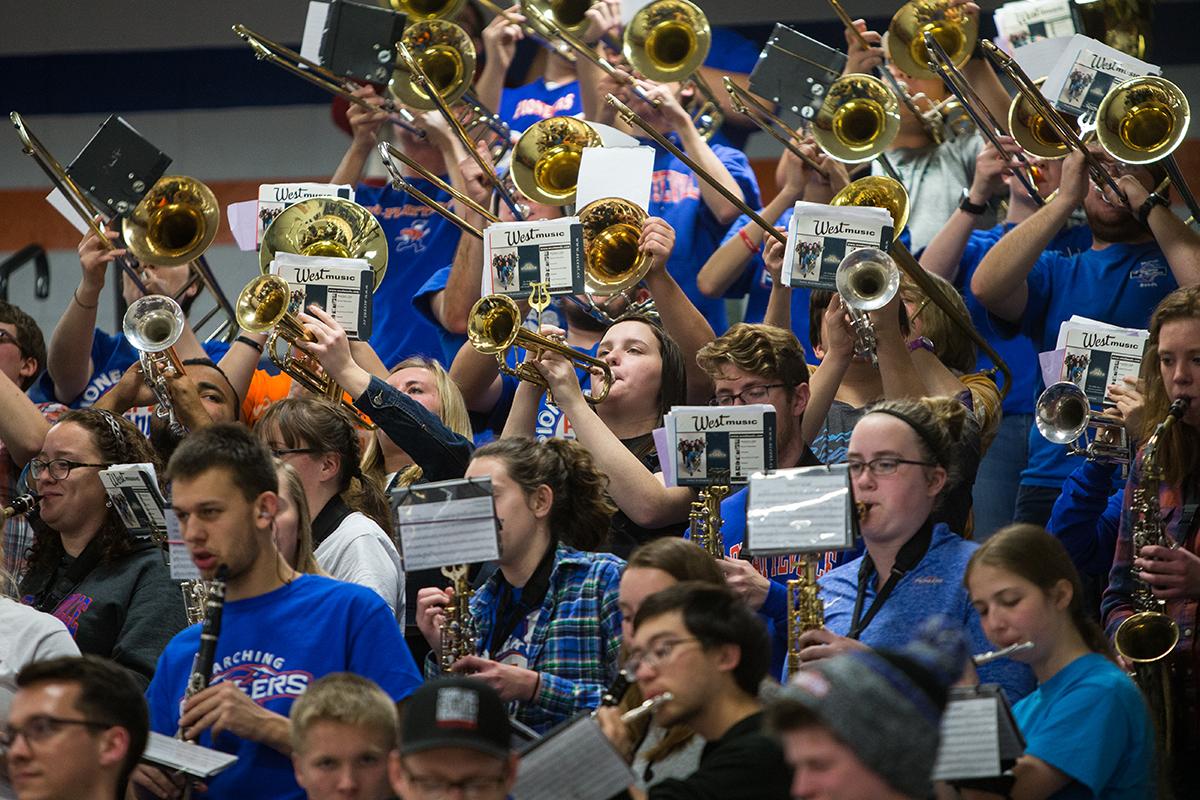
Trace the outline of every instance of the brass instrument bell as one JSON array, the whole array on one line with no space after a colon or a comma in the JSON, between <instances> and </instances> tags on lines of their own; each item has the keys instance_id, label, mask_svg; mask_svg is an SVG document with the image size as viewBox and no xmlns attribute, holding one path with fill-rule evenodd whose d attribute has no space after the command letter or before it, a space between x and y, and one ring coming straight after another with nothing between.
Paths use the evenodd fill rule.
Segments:
<instances>
[{"instance_id":1,"label":"brass instrument bell","mask_svg":"<svg viewBox=\"0 0 1200 800\"><path fill-rule=\"evenodd\" d=\"M703 64L711 45L711 28L703 11L688 0L656 0L638 11L626 27L623 39L623 55L633 68L649 79L661 82L685 81Z\"/></svg>"},{"instance_id":2,"label":"brass instrument bell","mask_svg":"<svg viewBox=\"0 0 1200 800\"><path fill-rule=\"evenodd\" d=\"M1105 96L1096 111L1096 135L1101 148L1120 161L1131 164L1146 164L1166 158L1181 144L1187 133L1190 121L1190 109L1186 95L1173 83L1160 77L1148 75L1126 80L1113 87Z\"/></svg>"},{"instance_id":3,"label":"brass instrument bell","mask_svg":"<svg viewBox=\"0 0 1200 800\"><path fill-rule=\"evenodd\" d=\"M838 206L878 207L888 210L893 219L893 239L898 238L906 226L909 213L909 202L907 193L902 184L892 178L885 176L867 176L854 181L835 194L828 205Z\"/></svg>"},{"instance_id":4,"label":"brass instrument bell","mask_svg":"<svg viewBox=\"0 0 1200 800\"><path fill-rule=\"evenodd\" d=\"M165 375L168 367L178 375L183 375L184 367L173 347L182 334L186 324L184 312L176 300L164 295L148 295L140 298L130 305L123 318L122 326L125 337L138 352L144 381L154 393L157 405L155 416L167 419L171 429L178 434L186 434L186 428L176 417Z\"/></svg>"},{"instance_id":5,"label":"brass instrument bell","mask_svg":"<svg viewBox=\"0 0 1200 800\"><path fill-rule=\"evenodd\" d=\"M290 253L307 256L364 259L369 263L374 275L374 288L378 288L387 270L388 240L380 224L366 208L346 199L330 197L319 197L301 201L288 207L275 218L264 233L260 251L260 268L265 274L278 253Z\"/></svg>"},{"instance_id":6,"label":"brass instrument bell","mask_svg":"<svg viewBox=\"0 0 1200 800\"><path fill-rule=\"evenodd\" d=\"M219 205L213 192L202 182L187 176L164 176L158 180L132 211L122 219L122 234L128 250L139 262L161 266L178 266L196 259L213 243L218 231L221 217Z\"/></svg>"},{"instance_id":7,"label":"brass instrument bell","mask_svg":"<svg viewBox=\"0 0 1200 800\"><path fill-rule=\"evenodd\" d=\"M900 131L899 102L894 94L881 80L865 74L851 74L835 80L829 87L811 125L811 135L820 147L833 158L844 163L862 163L875 159L885 151Z\"/></svg>"},{"instance_id":8,"label":"brass instrument bell","mask_svg":"<svg viewBox=\"0 0 1200 800\"><path fill-rule=\"evenodd\" d=\"M960 67L970 59L979 36L978 16L966 13L961 7L951 7L948 0L912 0L901 7L889 24L887 42L889 58L900 70L915 78L936 78L940 77L927 66L931 60L924 41L924 36L927 32L933 36L949 56L954 65Z\"/></svg>"},{"instance_id":9,"label":"brass instrument bell","mask_svg":"<svg viewBox=\"0 0 1200 800\"><path fill-rule=\"evenodd\" d=\"M465 0L388 0L388 4L395 11L405 14L410 20L421 21L435 19L448 19L456 16L465 4Z\"/></svg>"},{"instance_id":10,"label":"brass instrument bell","mask_svg":"<svg viewBox=\"0 0 1200 800\"><path fill-rule=\"evenodd\" d=\"M522 134L513 151L511 175L518 190L530 200L546 205L559 206L574 203L583 148L600 147L602 143L600 136L587 122L571 117L559 116L538 121Z\"/></svg>"},{"instance_id":11,"label":"brass instrument bell","mask_svg":"<svg viewBox=\"0 0 1200 800\"><path fill-rule=\"evenodd\" d=\"M612 197L596 200L586 205L578 214L582 226L586 266L585 271L586 293L597 295L613 295L636 286L645 276L651 260L639 251L640 237L647 215L640 207L624 199Z\"/></svg>"},{"instance_id":12,"label":"brass instrument bell","mask_svg":"<svg viewBox=\"0 0 1200 800\"><path fill-rule=\"evenodd\" d=\"M1105 463L1128 463L1128 451L1123 435L1123 424L1120 419L1092 412L1084 391L1072 381L1061 381L1052 384L1043 391L1035 403L1035 424L1040 434L1052 443L1066 446L1072 455L1085 455L1089 460ZM1088 443L1085 436L1090 428L1095 430L1094 438Z\"/></svg>"},{"instance_id":13,"label":"brass instrument bell","mask_svg":"<svg viewBox=\"0 0 1200 800\"><path fill-rule=\"evenodd\" d=\"M1012 137L1025 152L1044 159L1055 159L1064 158L1071 150L1056 130L1029 101L1023 94L1018 93L1011 103L1008 114L1008 128ZM1066 114L1061 114L1065 121L1077 131L1079 130L1077 118ZM1033 83L1040 89L1046 78L1040 78Z\"/></svg>"},{"instance_id":14,"label":"brass instrument bell","mask_svg":"<svg viewBox=\"0 0 1200 800\"><path fill-rule=\"evenodd\" d=\"M455 23L440 19L430 19L412 23L405 28L401 41L419 64L446 105L454 105L468 90L475 76L476 53L473 43L463 28ZM424 87L403 63L399 62L388 84L388 95L396 102L408 107L423 110L435 110L437 106Z\"/></svg>"},{"instance_id":15,"label":"brass instrument bell","mask_svg":"<svg viewBox=\"0 0 1200 800\"><path fill-rule=\"evenodd\" d=\"M579 37L585 32L588 26L586 14L593 4L594 0L525 0L521 4L523 10L533 6L542 19L553 24L554 27Z\"/></svg>"}]
</instances>

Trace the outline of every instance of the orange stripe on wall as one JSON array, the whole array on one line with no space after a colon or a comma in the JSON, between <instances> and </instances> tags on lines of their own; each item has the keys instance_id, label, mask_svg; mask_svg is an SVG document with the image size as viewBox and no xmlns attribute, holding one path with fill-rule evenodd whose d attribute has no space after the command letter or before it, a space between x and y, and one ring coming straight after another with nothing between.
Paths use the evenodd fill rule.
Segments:
<instances>
[{"instance_id":1,"label":"orange stripe on wall","mask_svg":"<svg viewBox=\"0 0 1200 800\"><path fill-rule=\"evenodd\" d=\"M34 241L49 250L72 250L77 248L81 235L44 200L49 188L0 190L0 252L13 252ZM228 204L256 198L260 184L278 182L323 181L329 176L307 178L267 179L212 182L208 184L215 193L223 211ZM1195 193L1200 194L1200 140L1185 141L1175 156ZM777 159L761 158L750 161L765 199L772 197L776 191L774 176ZM233 237L224 220L216 242L220 244L233 244ZM1179 203L1178 192L1174 198Z\"/></svg>"}]
</instances>

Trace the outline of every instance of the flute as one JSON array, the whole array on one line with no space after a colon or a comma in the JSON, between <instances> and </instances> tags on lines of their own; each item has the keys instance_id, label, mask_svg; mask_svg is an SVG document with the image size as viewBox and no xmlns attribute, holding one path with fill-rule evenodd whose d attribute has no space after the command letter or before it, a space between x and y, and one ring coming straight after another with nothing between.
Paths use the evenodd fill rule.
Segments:
<instances>
[{"instance_id":1,"label":"flute","mask_svg":"<svg viewBox=\"0 0 1200 800\"><path fill-rule=\"evenodd\" d=\"M1030 641L1025 641L1008 646L998 650L990 651L971 657L975 666L981 666L995 660L1007 657L1017 653L1032 649L1034 647L1034 643Z\"/></svg>"},{"instance_id":2,"label":"flute","mask_svg":"<svg viewBox=\"0 0 1200 800\"><path fill-rule=\"evenodd\" d=\"M37 507L40 497L31 493L13 498L11 504L0 511L0 520L7 520L13 517L25 515L31 512Z\"/></svg>"},{"instance_id":3,"label":"flute","mask_svg":"<svg viewBox=\"0 0 1200 800\"><path fill-rule=\"evenodd\" d=\"M651 713L659 706L664 703L674 699L672 693L665 692L655 697L648 699L638 706L628 711L621 715L620 721L627 724L636 720L647 713Z\"/></svg>"}]
</instances>

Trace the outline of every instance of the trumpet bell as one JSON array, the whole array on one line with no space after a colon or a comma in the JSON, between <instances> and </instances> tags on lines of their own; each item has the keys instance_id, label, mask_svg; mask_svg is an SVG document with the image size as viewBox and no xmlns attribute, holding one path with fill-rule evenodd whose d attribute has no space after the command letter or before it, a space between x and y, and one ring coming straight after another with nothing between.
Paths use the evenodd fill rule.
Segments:
<instances>
[{"instance_id":1,"label":"trumpet bell","mask_svg":"<svg viewBox=\"0 0 1200 800\"><path fill-rule=\"evenodd\" d=\"M525 8L534 7L544 20L551 23L553 27L560 29L579 37L586 31L588 24L586 13L593 4L593 0L526 0L521 4Z\"/></svg>"},{"instance_id":2,"label":"trumpet bell","mask_svg":"<svg viewBox=\"0 0 1200 800\"><path fill-rule=\"evenodd\" d=\"M514 149L511 172L514 184L525 197L542 204L559 206L574 203L583 148L603 146L599 134L585 121L569 117L552 117L536 123L522 134Z\"/></svg>"},{"instance_id":3,"label":"trumpet bell","mask_svg":"<svg viewBox=\"0 0 1200 800\"><path fill-rule=\"evenodd\" d=\"M900 126L899 102L892 91L879 79L863 74L851 74L838 79L831 84L811 126L811 133L818 145L833 158L844 163L861 163L872 160L885 151L898 134Z\"/></svg>"},{"instance_id":4,"label":"trumpet bell","mask_svg":"<svg viewBox=\"0 0 1200 800\"><path fill-rule=\"evenodd\" d=\"M277 253L290 253L307 256L366 259L374 274L374 288L378 288L386 272L388 255L388 242L380 224L366 208L351 201L339 198L323 197L304 200L287 208L276 217L264 233L260 251L260 268L265 274Z\"/></svg>"},{"instance_id":5,"label":"trumpet bell","mask_svg":"<svg viewBox=\"0 0 1200 800\"><path fill-rule=\"evenodd\" d=\"M835 194L829 204L835 206L851 206L884 208L891 214L893 221L893 240L899 237L906 225L909 212L908 194L901 183L887 176L867 176L856 180Z\"/></svg>"},{"instance_id":6,"label":"trumpet bell","mask_svg":"<svg viewBox=\"0 0 1200 800\"><path fill-rule=\"evenodd\" d=\"M220 210L214 193L202 182L187 176L165 176L159 179L122 223L122 234L129 252L140 262L160 266L178 266L196 259L212 244L220 225Z\"/></svg>"},{"instance_id":7,"label":"trumpet bell","mask_svg":"<svg viewBox=\"0 0 1200 800\"><path fill-rule=\"evenodd\" d=\"M873 248L862 248L851 253L841 260L835 278L837 291L849 307L860 312L872 311L883 307L895 297L900 285L900 272L895 262L886 252Z\"/></svg>"},{"instance_id":8,"label":"trumpet bell","mask_svg":"<svg viewBox=\"0 0 1200 800\"><path fill-rule=\"evenodd\" d=\"M243 329L252 333L265 333L271 330L283 319L289 308L291 296L291 289L287 281L278 275L264 274L253 279L240 293L235 305L235 313L238 324Z\"/></svg>"},{"instance_id":9,"label":"trumpet bell","mask_svg":"<svg viewBox=\"0 0 1200 800\"><path fill-rule=\"evenodd\" d=\"M924 33L930 33L946 52L954 64L960 67L969 60L979 37L978 16L967 14L958 7L951 7L948 0L914 0L905 4L893 17L888 30L888 49L890 58L898 68L914 78L935 78L940 77L927 66L932 61L924 42Z\"/></svg>"},{"instance_id":10,"label":"trumpet bell","mask_svg":"<svg viewBox=\"0 0 1200 800\"><path fill-rule=\"evenodd\" d=\"M585 279L586 293L596 295L613 295L636 285L644 278L651 261L638 251L641 233L647 214L639 206L620 198L604 198L589 203L578 213L582 227L586 265Z\"/></svg>"},{"instance_id":11,"label":"trumpet bell","mask_svg":"<svg viewBox=\"0 0 1200 800\"><path fill-rule=\"evenodd\" d=\"M131 304L124 315L122 328L126 338L135 349L144 353L157 353L172 347L178 340L184 328L185 322L184 312L176 301L166 295L147 295Z\"/></svg>"},{"instance_id":12,"label":"trumpet bell","mask_svg":"<svg viewBox=\"0 0 1200 800\"><path fill-rule=\"evenodd\" d=\"M456 16L464 4L466 0L388 0L388 3L394 11L406 14L409 19L421 21L440 18L447 19Z\"/></svg>"},{"instance_id":13,"label":"trumpet bell","mask_svg":"<svg viewBox=\"0 0 1200 800\"><path fill-rule=\"evenodd\" d=\"M1088 429L1091 414L1086 396L1076 383L1068 381L1061 381L1051 385L1038 397L1035 407L1035 423L1040 434L1049 441L1062 445L1068 445L1077 441Z\"/></svg>"},{"instance_id":14,"label":"trumpet bell","mask_svg":"<svg viewBox=\"0 0 1200 800\"><path fill-rule=\"evenodd\" d=\"M441 19L431 19L409 24L400 39L429 78L431 86L447 105L453 105L467 92L475 75L476 53L473 43L465 31L457 24ZM389 95L396 102L415 109L430 110L437 108L437 104L422 85L402 62L394 72L388 84Z\"/></svg>"},{"instance_id":15,"label":"trumpet bell","mask_svg":"<svg viewBox=\"0 0 1200 800\"><path fill-rule=\"evenodd\" d=\"M1172 82L1156 76L1143 76L1123 81L1108 92L1097 109L1096 134L1099 144L1116 159L1129 164L1146 164L1167 157L1181 144L1188 130L1190 119L1189 103L1183 92Z\"/></svg>"},{"instance_id":16,"label":"trumpet bell","mask_svg":"<svg viewBox=\"0 0 1200 800\"><path fill-rule=\"evenodd\" d=\"M1045 159L1054 159L1063 158L1071 151L1057 131L1034 107L1022 94L1018 93L1010 105L1008 116L1008 128L1011 135L1026 153ZM1079 130L1077 117L1061 114L1066 121L1078 134ZM1039 89L1045 81L1045 77L1034 82Z\"/></svg>"},{"instance_id":17,"label":"trumpet bell","mask_svg":"<svg viewBox=\"0 0 1200 800\"><path fill-rule=\"evenodd\" d=\"M703 63L711 46L711 27L703 11L688 0L655 0L638 11L627 26L623 39L623 55L634 69L653 81L670 82L687 80Z\"/></svg>"}]
</instances>

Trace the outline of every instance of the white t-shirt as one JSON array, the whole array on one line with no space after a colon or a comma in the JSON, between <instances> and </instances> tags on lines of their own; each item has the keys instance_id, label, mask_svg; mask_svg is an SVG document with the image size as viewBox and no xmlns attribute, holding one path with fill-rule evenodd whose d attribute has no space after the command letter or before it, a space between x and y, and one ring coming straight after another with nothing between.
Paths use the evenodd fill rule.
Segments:
<instances>
[{"instance_id":1,"label":"white t-shirt","mask_svg":"<svg viewBox=\"0 0 1200 800\"><path fill-rule=\"evenodd\" d=\"M398 620L404 621L405 593L404 573L400 556L393 542L375 521L360 512L351 512L340 524L316 549L315 556L320 567L335 579L364 586L373 590L383 598Z\"/></svg>"},{"instance_id":2,"label":"white t-shirt","mask_svg":"<svg viewBox=\"0 0 1200 800\"><path fill-rule=\"evenodd\" d=\"M61 656L79 656L79 650L63 623L56 618L0 595L0 722L7 722L12 699L16 691L16 676L26 664ZM16 795L7 781L4 772L0 768L0 800L15 800Z\"/></svg>"}]
</instances>

